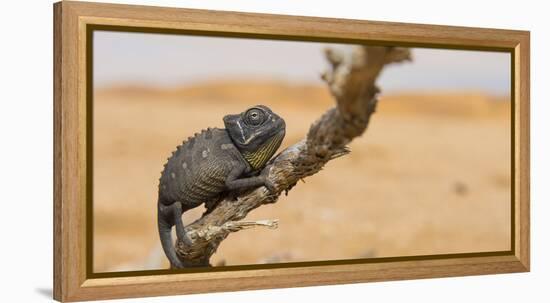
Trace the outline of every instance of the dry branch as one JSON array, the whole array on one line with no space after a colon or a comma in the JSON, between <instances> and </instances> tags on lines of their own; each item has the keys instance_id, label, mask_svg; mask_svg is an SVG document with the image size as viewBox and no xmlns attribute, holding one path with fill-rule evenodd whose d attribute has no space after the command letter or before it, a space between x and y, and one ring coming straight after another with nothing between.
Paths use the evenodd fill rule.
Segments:
<instances>
[{"instance_id":1,"label":"dry branch","mask_svg":"<svg viewBox=\"0 0 550 303\"><path fill-rule=\"evenodd\" d=\"M410 60L409 50L404 48L362 46L356 48L350 57L346 57L330 49L324 52L331 67L322 77L336 101L337 106L329 110L315 122L311 126L306 138L281 152L268 165L269 177L276 190L270 193L264 186L241 194L235 198L229 198L222 201L210 212L186 227L192 245L186 245L178 239L176 246L176 252L186 267L210 266L209 260L223 240L232 232L255 226L265 226L276 228L277 221L240 222L249 212L263 204L276 202L282 192L290 190L299 180L316 173L330 160L348 153L346 146L352 140L363 133L368 125L371 115L375 112L377 101L376 96L379 90L374 83L384 67L389 64Z\"/></svg>"}]
</instances>

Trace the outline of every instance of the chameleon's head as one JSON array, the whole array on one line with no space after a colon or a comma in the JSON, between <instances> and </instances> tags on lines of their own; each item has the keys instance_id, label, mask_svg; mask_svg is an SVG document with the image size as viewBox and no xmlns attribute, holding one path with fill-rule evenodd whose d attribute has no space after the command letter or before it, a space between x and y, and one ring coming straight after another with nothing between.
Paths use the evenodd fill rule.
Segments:
<instances>
[{"instance_id":1,"label":"chameleon's head","mask_svg":"<svg viewBox=\"0 0 550 303\"><path fill-rule=\"evenodd\" d=\"M242 153L254 153L262 151L262 159L264 153L268 153L270 158L280 145L285 135L285 121L266 106L258 105L248 109L240 114L226 115L223 119L225 127L234 143Z\"/></svg>"}]
</instances>

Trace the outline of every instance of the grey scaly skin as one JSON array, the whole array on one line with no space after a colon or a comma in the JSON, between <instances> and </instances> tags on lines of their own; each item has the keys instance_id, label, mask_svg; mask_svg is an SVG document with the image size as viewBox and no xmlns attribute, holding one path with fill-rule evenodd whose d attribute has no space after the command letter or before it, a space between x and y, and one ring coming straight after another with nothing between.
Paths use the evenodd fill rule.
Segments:
<instances>
[{"instance_id":1,"label":"grey scaly skin","mask_svg":"<svg viewBox=\"0 0 550 303\"><path fill-rule=\"evenodd\" d=\"M158 202L158 228L162 247L173 268L184 268L181 260L177 257L171 235L171 229L175 225L177 237L185 244L189 245L192 241L187 237L182 218L183 213L204 203L208 206L214 205L224 197L230 191L255 188L263 185L273 191L273 186L261 171L279 147L285 135L285 121L265 106L259 105L246 110L242 114L228 115L223 118L225 129L216 128L208 129L196 134L180 145L168 160L161 175L159 187Z\"/></svg>"}]
</instances>

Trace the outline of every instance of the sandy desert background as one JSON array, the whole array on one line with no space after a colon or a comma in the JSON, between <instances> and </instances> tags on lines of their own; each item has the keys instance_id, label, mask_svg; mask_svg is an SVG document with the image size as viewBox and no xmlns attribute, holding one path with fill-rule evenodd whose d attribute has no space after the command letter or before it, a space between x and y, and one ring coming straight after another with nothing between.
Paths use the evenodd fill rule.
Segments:
<instances>
[{"instance_id":1,"label":"sandy desert background","mask_svg":"<svg viewBox=\"0 0 550 303\"><path fill-rule=\"evenodd\" d=\"M458 253L508 250L510 246L510 103L508 99L473 91L412 91L398 94L382 94L377 112L365 134L350 144L352 153L329 163L324 170L300 183L286 196L282 196L276 204L264 206L252 212L247 219L279 219L279 228L275 230L257 228L232 234L222 244L212 260L214 264L221 262L230 265ZM289 146L303 138L310 124L334 103L325 87L258 79L228 79L162 89L143 86L119 86L96 89L94 100L94 272L166 268L167 264L159 243L156 224L156 203L158 179L165 160L182 140L205 127L223 127L221 118L228 113L237 113L254 104L266 104L287 121L287 133L282 148ZM205 210L200 207L184 214L184 223L189 224Z\"/></svg>"}]
</instances>

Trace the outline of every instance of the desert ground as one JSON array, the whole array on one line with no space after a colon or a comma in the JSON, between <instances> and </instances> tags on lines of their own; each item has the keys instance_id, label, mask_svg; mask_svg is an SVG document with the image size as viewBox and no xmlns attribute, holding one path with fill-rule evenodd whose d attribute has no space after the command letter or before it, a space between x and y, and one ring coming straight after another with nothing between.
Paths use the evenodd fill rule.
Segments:
<instances>
[{"instance_id":1,"label":"desert ground","mask_svg":"<svg viewBox=\"0 0 550 303\"><path fill-rule=\"evenodd\" d=\"M350 144L351 154L328 163L324 170L300 183L275 204L262 206L249 214L248 220L279 219L279 229L256 228L232 234L222 243L212 261L229 265L457 253L508 250L510 246L510 158L510 103L507 98L491 96L478 92L418 92L381 93L379 106L365 134ZM94 272L166 268L168 264L161 250L156 227L156 211L158 179L166 159L183 140L206 127L223 127L221 118L226 114L240 112L252 105L266 104L286 120L287 132L282 148L290 146L303 138L310 124L334 104L325 87L266 80L235 79L171 88L152 88L141 86L122 86L98 89L94 93ZM184 214L184 223L189 224L205 210L200 207Z\"/></svg>"}]
</instances>

